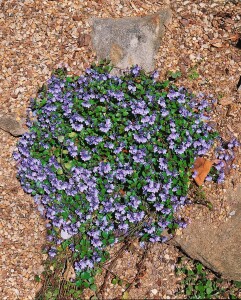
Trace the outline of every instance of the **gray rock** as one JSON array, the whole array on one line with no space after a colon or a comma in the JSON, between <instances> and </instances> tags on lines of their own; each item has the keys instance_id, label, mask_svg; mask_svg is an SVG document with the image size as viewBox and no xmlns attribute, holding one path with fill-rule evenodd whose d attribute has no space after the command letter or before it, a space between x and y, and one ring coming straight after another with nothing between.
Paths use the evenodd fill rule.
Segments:
<instances>
[{"instance_id":1,"label":"gray rock","mask_svg":"<svg viewBox=\"0 0 241 300\"><path fill-rule=\"evenodd\" d=\"M13 116L7 115L0 115L0 129L1 129L7 132L16 137L23 135L27 130L28 129L23 128L23 124L15 119Z\"/></svg>"},{"instance_id":2,"label":"gray rock","mask_svg":"<svg viewBox=\"0 0 241 300\"><path fill-rule=\"evenodd\" d=\"M174 237L174 240L170 243L180 247L187 254L194 259L199 260L203 265L220 274L225 278L240 281L241 279L241 183L234 192L234 190L226 191L229 198L229 203L233 203L230 211L228 220L219 226L216 227L211 223L204 220L193 220L184 231L183 235Z\"/></svg>"},{"instance_id":3,"label":"gray rock","mask_svg":"<svg viewBox=\"0 0 241 300\"><path fill-rule=\"evenodd\" d=\"M142 17L131 17L115 19L111 18L104 19L94 18L93 20L92 33L92 43L97 55L98 60L107 59L111 60L114 65L120 68L126 68L136 64L142 67L147 71L153 70L155 66L154 58L157 53L159 46L160 48L161 39L164 35L165 27L171 20L172 13L170 9L164 9L155 14Z\"/></svg>"}]
</instances>

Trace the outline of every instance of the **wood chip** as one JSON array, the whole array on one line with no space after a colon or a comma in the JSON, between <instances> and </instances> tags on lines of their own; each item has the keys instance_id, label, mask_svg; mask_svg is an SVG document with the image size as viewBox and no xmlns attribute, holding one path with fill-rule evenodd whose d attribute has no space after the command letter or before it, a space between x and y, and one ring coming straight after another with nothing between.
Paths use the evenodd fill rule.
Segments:
<instances>
[{"instance_id":1,"label":"wood chip","mask_svg":"<svg viewBox=\"0 0 241 300\"><path fill-rule=\"evenodd\" d=\"M213 164L213 161L208 160L202 157L198 157L194 163L194 168L191 170L196 173L196 176L194 178L195 182L200 186L203 184L206 177L210 171L211 168Z\"/></svg>"},{"instance_id":2,"label":"wood chip","mask_svg":"<svg viewBox=\"0 0 241 300\"><path fill-rule=\"evenodd\" d=\"M78 46L80 47L89 46L91 42L91 36L88 34L80 34L78 40Z\"/></svg>"},{"instance_id":3,"label":"wood chip","mask_svg":"<svg viewBox=\"0 0 241 300\"><path fill-rule=\"evenodd\" d=\"M229 105L233 103L233 99L231 98L223 97L225 98L221 98L218 102L220 105L225 106Z\"/></svg>"},{"instance_id":4,"label":"wood chip","mask_svg":"<svg viewBox=\"0 0 241 300\"><path fill-rule=\"evenodd\" d=\"M66 281L71 281L73 278L73 281L76 277L76 275L74 269L72 265L68 260L67 262L67 266L65 271L63 277Z\"/></svg>"}]
</instances>

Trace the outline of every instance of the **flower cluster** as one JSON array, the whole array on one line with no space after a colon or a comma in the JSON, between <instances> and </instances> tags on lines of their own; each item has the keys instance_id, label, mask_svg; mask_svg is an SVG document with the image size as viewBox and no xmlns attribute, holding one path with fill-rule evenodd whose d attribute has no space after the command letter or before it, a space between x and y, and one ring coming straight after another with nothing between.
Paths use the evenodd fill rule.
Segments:
<instances>
[{"instance_id":1,"label":"flower cluster","mask_svg":"<svg viewBox=\"0 0 241 300\"><path fill-rule=\"evenodd\" d=\"M155 81L157 74L148 75L136 65L120 77L110 75L108 67L102 65L87 69L85 75L74 77L53 75L36 99L32 100L32 119L28 123L31 130L20 139L14 158L19 162L18 177L25 192L32 194L42 213L48 220L48 239L52 245L48 254L53 257L62 247L68 247L72 251L75 262L75 269L80 278L78 282L80 286L88 286L86 280L96 265L109 258L105 248L130 235L138 236L141 241L166 241L162 231L185 226L183 220L179 220L176 215L177 209L185 204L191 167L196 157L205 154L212 146L218 135L207 122L208 101L200 101L182 87L171 86L169 82L162 83ZM228 154L220 150L217 158L228 160L232 155L232 151ZM236 141L232 141L227 145L228 152L237 145ZM221 163L215 167L222 168Z\"/></svg>"}]
</instances>

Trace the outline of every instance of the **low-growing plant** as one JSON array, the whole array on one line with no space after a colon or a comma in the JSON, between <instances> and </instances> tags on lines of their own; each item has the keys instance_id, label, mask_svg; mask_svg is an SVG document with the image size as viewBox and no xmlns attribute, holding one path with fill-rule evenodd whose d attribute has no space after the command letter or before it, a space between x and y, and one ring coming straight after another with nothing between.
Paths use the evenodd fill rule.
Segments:
<instances>
[{"instance_id":1,"label":"low-growing plant","mask_svg":"<svg viewBox=\"0 0 241 300\"><path fill-rule=\"evenodd\" d=\"M219 135L208 123L209 102L202 95L196 97L184 88L175 86L168 81L160 82L155 81L157 73L147 74L136 65L120 76L110 75L112 66L102 63L86 70L85 74L80 76L67 76L65 71L57 70L31 103L31 112L28 123L29 129L18 142L18 151L13 154L18 163L18 177L25 192L33 195L41 213L48 221L47 225L49 246L48 251L50 258L64 251L71 251L76 274L75 285L80 289L89 288L96 292L94 277L102 264L110 257L107 247L128 238L137 237L143 242L165 242L167 238L163 234L167 229L172 235L176 228L187 225L177 214L177 210L186 203L189 182L191 178L191 168L196 157L205 155L211 148ZM224 152L225 160L216 165L219 183L224 180L224 164L233 157L233 148L239 144L233 139L225 150L220 144L219 155Z\"/></svg>"},{"instance_id":2,"label":"low-growing plant","mask_svg":"<svg viewBox=\"0 0 241 300\"><path fill-rule=\"evenodd\" d=\"M191 80L195 80L199 78L199 74L197 70L197 69L196 65L195 67L189 69L188 72L188 78Z\"/></svg>"},{"instance_id":3,"label":"low-growing plant","mask_svg":"<svg viewBox=\"0 0 241 300\"><path fill-rule=\"evenodd\" d=\"M167 75L170 81L175 80L178 78L180 78L182 74L180 71L174 71L176 72L170 71L169 71Z\"/></svg>"},{"instance_id":4,"label":"low-growing plant","mask_svg":"<svg viewBox=\"0 0 241 300\"><path fill-rule=\"evenodd\" d=\"M230 281L224 280L219 277L206 268L199 262L190 260L186 257L179 258L178 265L176 269L176 274L183 277L180 285L177 295L185 295L189 299L238 299L241 292L241 282L235 281Z\"/></svg>"}]
</instances>

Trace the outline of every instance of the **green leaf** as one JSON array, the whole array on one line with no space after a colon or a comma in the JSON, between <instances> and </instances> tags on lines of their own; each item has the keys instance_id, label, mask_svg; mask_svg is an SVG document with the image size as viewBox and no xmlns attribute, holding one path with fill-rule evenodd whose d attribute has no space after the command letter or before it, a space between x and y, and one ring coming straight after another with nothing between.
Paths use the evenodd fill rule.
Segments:
<instances>
[{"instance_id":1,"label":"green leaf","mask_svg":"<svg viewBox=\"0 0 241 300\"><path fill-rule=\"evenodd\" d=\"M72 132L67 135L71 138L73 138L77 136L77 133L76 132Z\"/></svg>"},{"instance_id":2,"label":"green leaf","mask_svg":"<svg viewBox=\"0 0 241 300\"><path fill-rule=\"evenodd\" d=\"M192 287L190 286L186 288L186 295L189 295L189 297L192 293Z\"/></svg>"},{"instance_id":3,"label":"green leaf","mask_svg":"<svg viewBox=\"0 0 241 300\"><path fill-rule=\"evenodd\" d=\"M81 280L77 280L75 283L75 284L77 287L81 287L83 285L83 281Z\"/></svg>"},{"instance_id":4,"label":"green leaf","mask_svg":"<svg viewBox=\"0 0 241 300\"><path fill-rule=\"evenodd\" d=\"M197 270L199 273L202 272L203 267L202 264L198 263L196 266Z\"/></svg>"},{"instance_id":5,"label":"green leaf","mask_svg":"<svg viewBox=\"0 0 241 300\"><path fill-rule=\"evenodd\" d=\"M92 284L94 283L94 278L92 277L91 276L88 280L89 283Z\"/></svg>"},{"instance_id":6,"label":"green leaf","mask_svg":"<svg viewBox=\"0 0 241 300\"><path fill-rule=\"evenodd\" d=\"M60 141L62 143L64 141L65 137L63 136L58 136L59 143Z\"/></svg>"},{"instance_id":7,"label":"green leaf","mask_svg":"<svg viewBox=\"0 0 241 300\"><path fill-rule=\"evenodd\" d=\"M83 281L83 285L85 288L89 288L90 286L90 284L89 283L85 281L84 283Z\"/></svg>"},{"instance_id":8,"label":"green leaf","mask_svg":"<svg viewBox=\"0 0 241 300\"><path fill-rule=\"evenodd\" d=\"M95 284L91 284L93 285L90 285L90 289L93 291L96 291L97 290L97 286Z\"/></svg>"},{"instance_id":9,"label":"green leaf","mask_svg":"<svg viewBox=\"0 0 241 300\"><path fill-rule=\"evenodd\" d=\"M91 276L89 272L84 272L82 273L81 274L81 278L84 279L88 280Z\"/></svg>"},{"instance_id":10,"label":"green leaf","mask_svg":"<svg viewBox=\"0 0 241 300\"><path fill-rule=\"evenodd\" d=\"M115 279L112 279L111 283L115 285L118 283L118 279L117 278L113 278Z\"/></svg>"},{"instance_id":11,"label":"green leaf","mask_svg":"<svg viewBox=\"0 0 241 300\"><path fill-rule=\"evenodd\" d=\"M197 285L199 286L194 287L201 292L204 292L205 291L205 287L202 285Z\"/></svg>"},{"instance_id":12,"label":"green leaf","mask_svg":"<svg viewBox=\"0 0 241 300\"><path fill-rule=\"evenodd\" d=\"M58 175L62 175L63 174L63 170L61 169L57 169L57 173Z\"/></svg>"},{"instance_id":13,"label":"green leaf","mask_svg":"<svg viewBox=\"0 0 241 300\"><path fill-rule=\"evenodd\" d=\"M70 162L66 163L64 165L66 169L71 169L72 167L72 163Z\"/></svg>"},{"instance_id":14,"label":"green leaf","mask_svg":"<svg viewBox=\"0 0 241 300\"><path fill-rule=\"evenodd\" d=\"M241 288L241 281L234 281L234 285L238 288Z\"/></svg>"},{"instance_id":15,"label":"green leaf","mask_svg":"<svg viewBox=\"0 0 241 300\"><path fill-rule=\"evenodd\" d=\"M213 289L211 287L207 287L206 290L207 294L210 295L212 293Z\"/></svg>"},{"instance_id":16,"label":"green leaf","mask_svg":"<svg viewBox=\"0 0 241 300\"><path fill-rule=\"evenodd\" d=\"M126 290L123 294L122 299L125 300L129 299L129 294Z\"/></svg>"}]
</instances>

